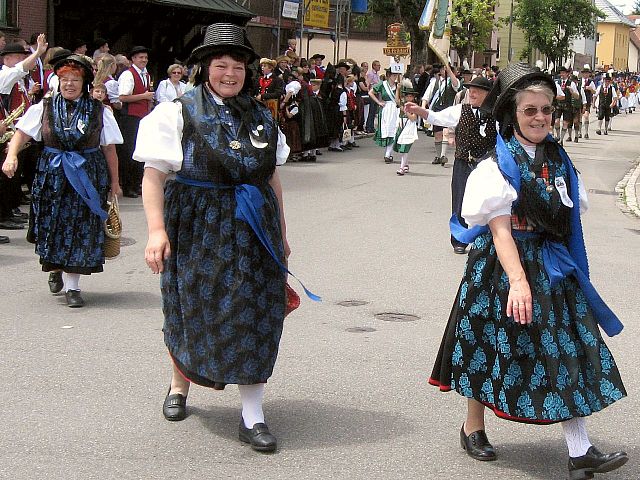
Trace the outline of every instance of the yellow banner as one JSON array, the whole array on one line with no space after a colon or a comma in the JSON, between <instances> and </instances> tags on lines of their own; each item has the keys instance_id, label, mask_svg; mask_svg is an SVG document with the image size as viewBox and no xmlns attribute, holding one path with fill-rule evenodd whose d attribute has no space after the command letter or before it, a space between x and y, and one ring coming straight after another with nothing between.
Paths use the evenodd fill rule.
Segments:
<instances>
[{"instance_id":1,"label":"yellow banner","mask_svg":"<svg viewBox=\"0 0 640 480\"><path fill-rule=\"evenodd\" d=\"M329 24L329 14L330 0L304 0L306 11L303 25L311 27L328 28Z\"/></svg>"}]
</instances>

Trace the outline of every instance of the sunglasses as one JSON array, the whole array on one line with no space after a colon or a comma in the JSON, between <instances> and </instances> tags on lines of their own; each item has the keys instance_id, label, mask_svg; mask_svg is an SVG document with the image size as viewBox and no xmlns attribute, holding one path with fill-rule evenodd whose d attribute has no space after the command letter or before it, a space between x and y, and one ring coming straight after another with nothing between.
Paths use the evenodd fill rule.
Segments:
<instances>
[{"instance_id":1,"label":"sunglasses","mask_svg":"<svg viewBox=\"0 0 640 480\"><path fill-rule=\"evenodd\" d=\"M530 117L534 117L540 110L543 115L551 115L555 111L555 107L551 105L548 105L540 108L534 107L527 107L523 109L515 110L518 112L524 113L525 116Z\"/></svg>"}]
</instances>

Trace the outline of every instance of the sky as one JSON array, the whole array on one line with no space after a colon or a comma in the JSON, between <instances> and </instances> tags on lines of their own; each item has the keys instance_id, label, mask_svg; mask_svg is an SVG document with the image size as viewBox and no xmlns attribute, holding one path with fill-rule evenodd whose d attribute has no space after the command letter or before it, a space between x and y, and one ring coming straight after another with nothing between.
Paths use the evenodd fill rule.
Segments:
<instances>
[{"instance_id":1,"label":"sky","mask_svg":"<svg viewBox=\"0 0 640 480\"><path fill-rule=\"evenodd\" d=\"M609 0L611 4L615 5L617 7L625 14L630 14L633 8L634 3L635 5L635 0Z\"/></svg>"}]
</instances>

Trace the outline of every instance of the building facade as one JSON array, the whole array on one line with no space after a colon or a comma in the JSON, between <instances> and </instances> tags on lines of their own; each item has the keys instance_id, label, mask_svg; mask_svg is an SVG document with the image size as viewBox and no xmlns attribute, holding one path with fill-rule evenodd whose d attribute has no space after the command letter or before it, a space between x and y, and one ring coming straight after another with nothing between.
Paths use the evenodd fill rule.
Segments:
<instances>
[{"instance_id":1,"label":"building facade","mask_svg":"<svg viewBox=\"0 0 640 480\"><path fill-rule=\"evenodd\" d=\"M605 69L612 68L616 70L628 70L630 33L632 28L635 28L635 24L630 20L617 8L607 0L595 0L595 6L605 13L606 17L598 22L597 29L596 61L596 65Z\"/></svg>"}]
</instances>

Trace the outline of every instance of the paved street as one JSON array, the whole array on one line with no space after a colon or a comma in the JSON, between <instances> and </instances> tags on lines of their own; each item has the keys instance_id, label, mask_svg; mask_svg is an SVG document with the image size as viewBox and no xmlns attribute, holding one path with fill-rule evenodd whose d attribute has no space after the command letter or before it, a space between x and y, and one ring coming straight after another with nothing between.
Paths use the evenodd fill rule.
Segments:
<instances>
[{"instance_id":1,"label":"paved street","mask_svg":"<svg viewBox=\"0 0 640 480\"><path fill-rule=\"evenodd\" d=\"M474 462L460 449L458 435L466 402L455 393L442 394L426 383L463 270L465 257L454 255L448 241L451 166L431 165L434 140L422 134L411 153L411 173L401 178L394 173L398 166L383 164L383 151L369 139L360 140L361 148L350 153L323 155L316 164L294 163L281 167L292 256L289 265L310 289L325 299L320 305L303 298L302 307L287 318L276 372L268 384L265 408L268 424L279 440L279 451L273 455L260 455L236 440L241 405L235 385L221 393L194 386L188 397L189 418L172 424L163 420L161 408L171 374L162 336L159 278L149 272L142 258L147 232L141 200L123 199L122 206L126 240L136 242L123 248L121 257L107 263L104 273L81 280L86 309L67 309L63 296L49 295L46 274L40 272L36 256L21 232L8 232L12 243L0 247L3 316L0 320L0 367L7 377L0 394L4 418L0 443L0 479L154 479L253 478L276 479L566 479L567 454L560 426L537 427L506 422L488 414L488 434L500 457L495 463ZM639 387L640 361L638 313L640 309L640 219L628 217L617 208L614 188L640 153L640 113L615 118L613 133L599 137L592 122L592 140L566 145L590 191L590 211L583 219L594 285L627 326L622 335L609 340L630 396L589 419L591 441L603 450L625 449L632 458L622 470L596 478L624 480L640 479ZM415 321L383 321L374 315L387 312L415 315ZM362 301L359 306L341 306L339 301Z\"/></svg>"}]
</instances>

